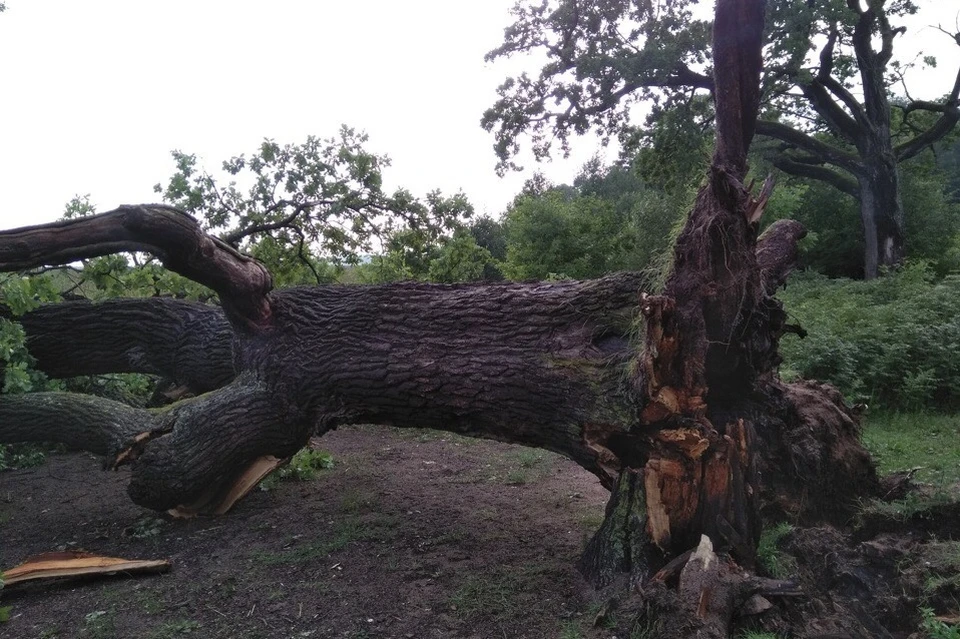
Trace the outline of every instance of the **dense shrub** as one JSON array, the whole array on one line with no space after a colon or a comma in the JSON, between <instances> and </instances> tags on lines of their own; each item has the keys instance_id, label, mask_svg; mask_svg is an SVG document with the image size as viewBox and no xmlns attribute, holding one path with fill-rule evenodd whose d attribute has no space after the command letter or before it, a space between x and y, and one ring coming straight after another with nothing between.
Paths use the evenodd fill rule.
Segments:
<instances>
[{"instance_id":1,"label":"dense shrub","mask_svg":"<svg viewBox=\"0 0 960 639\"><path fill-rule=\"evenodd\" d=\"M810 332L804 340L788 334L780 347L785 359L782 369L784 376L799 376L827 381L837 386L851 399L885 407L910 409L929 408L948 410L960 407L960 275L951 275L937 280L929 263L914 263L893 274L869 282L829 278L811 273L795 276L781 296L792 321L797 321Z\"/></svg>"}]
</instances>

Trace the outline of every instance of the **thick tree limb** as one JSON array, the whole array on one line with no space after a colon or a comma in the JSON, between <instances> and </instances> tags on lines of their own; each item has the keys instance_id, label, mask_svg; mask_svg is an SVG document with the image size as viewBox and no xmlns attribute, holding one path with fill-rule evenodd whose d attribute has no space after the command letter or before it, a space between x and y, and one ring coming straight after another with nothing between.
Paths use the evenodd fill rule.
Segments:
<instances>
[{"instance_id":1,"label":"thick tree limb","mask_svg":"<svg viewBox=\"0 0 960 639\"><path fill-rule=\"evenodd\" d=\"M798 161L784 156L774 158L773 163L775 167L791 175L819 180L831 185L835 188L856 198L860 197L860 187L858 182L826 167L811 163Z\"/></svg>"},{"instance_id":2,"label":"thick tree limb","mask_svg":"<svg viewBox=\"0 0 960 639\"><path fill-rule=\"evenodd\" d=\"M280 459L288 457L305 445L311 433L323 425L309 418L275 389L247 373L223 389L158 410L137 409L107 399L71 393L34 393L19 395L0 395L0 443L31 441L53 441L104 455L120 464L133 464L129 493L135 503L158 510L182 507L195 512L218 508L220 498L228 495L234 483L257 459L269 454Z\"/></svg>"},{"instance_id":3,"label":"thick tree limb","mask_svg":"<svg viewBox=\"0 0 960 639\"><path fill-rule=\"evenodd\" d=\"M252 331L264 330L270 323L270 307L267 295L272 287L272 280L268 271L258 262L240 254L226 243L205 234L193 218L174 208L162 205L125 206L91 217L0 232L0 271L13 271L54 264L67 264L74 261L123 251L144 251L158 256L166 267L210 288L218 293L228 317L241 329Z\"/></svg>"},{"instance_id":4,"label":"thick tree limb","mask_svg":"<svg viewBox=\"0 0 960 639\"><path fill-rule=\"evenodd\" d=\"M233 353L234 331L219 307L167 298L142 299L114 299L96 303L77 301L46 305L17 318L27 334L29 351L37 361L38 368L51 377L56 378L113 373L143 373L160 375L199 394L223 386L234 378Z\"/></svg>"},{"instance_id":5,"label":"thick tree limb","mask_svg":"<svg viewBox=\"0 0 960 639\"><path fill-rule=\"evenodd\" d=\"M828 90L828 85L843 88L839 83L827 81L816 80L801 86L801 90L815 110L831 128L835 132L844 139L855 144L862 137L863 131L854 118L842 109L835 101Z\"/></svg>"},{"instance_id":6,"label":"thick tree limb","mask_svg":"<svg viewBox=\"0 0 960 639\"><path fill-rule=\"evenodd\" d=\"M852 121L846 121L841 118L842 122L853 127L847 133L855 133L857 127L866 124L866 116L860 103L852 93L832 76L834 69L834 57L836 44L840 34L835 21L830 26L827 42L821 51L819 56L820 64L816 77L816 81L826 88L846 106L852 116ZM857 135L848 138L851 142L855 142Z\"/></svg>"},{"instance_id":7,"label":"thick tree limb","mask_svg":"<svg viewBox=\"0 0 960 639\"><path fill-rule=\"evenodd\" d=\"M892 44L893 34L885 17L882 5L878 7L870 6L864 10L860 8L859 0L847 0L848 7L858 15L852 39L864 94L864 107L868 120L875 126L889 126L889 103L884 75L887 63L892 52ZM881 52L876 52L873 48L873 33L880 30L882 39Z\"/></svg>"},{"instance_id":8,"label":"thick tree limb","mask_svg":"<svg viewBox=\"0 0 960 639\"><path fill-rule=\"evenodd\" d=\"M756 126L756 132L761 135L777 139L799 148L820 158L825 162L855 173L862 164L856 155L820 141L813 137L781 123L772 121L760 120Z\"/></svg>"},{"instance_id":9,"label":"thick tree limb","mask_svg":"<svg viewBox=\"0 0 960 639\"><path fill-rule=\"evenodd\" d=\"M62 443L73 449L84 450L106 456L115 455L137 435L150 429L153 419L148 411L134 408L122 403L77 393L55 393L5 394L0 395L0 443L37 442L55 442Z\"/></svg>"}]
</instances>

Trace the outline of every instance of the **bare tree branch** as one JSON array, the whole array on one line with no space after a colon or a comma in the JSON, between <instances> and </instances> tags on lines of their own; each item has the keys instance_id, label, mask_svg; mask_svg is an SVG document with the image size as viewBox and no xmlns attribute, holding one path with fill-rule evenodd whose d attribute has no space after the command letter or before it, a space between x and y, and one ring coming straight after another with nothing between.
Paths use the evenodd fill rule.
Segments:
<instances>
[{"instance_id":1,"label":"bare tree branch","mask_svg":"<svg viewBox=\"0 0 960 639\"><path fill-rule=\"evenodd\" d=\"M813 137L781 123L770 121L758 121L757 126L757 133L762 135L780 140L822 159L824 163L832 164L856 174L861 164L859 158L853 154L820 141Z\"/></svg>"},{"instance_id":2,"label":"bare tree branch","mask_svg":"<svg viewBox=\"0 0 960 639\"><path fill-rule=\"evenodd\" d=\"M791 175L819 180L828 183L843 192L857 198L861 195L858 183L854 180L826 167L799 161L782 156L772 160L775 167Z\"/></svg>"},{"instance_id":3,"label":"bare tree branch","mask_svg":"<svg viewBox=\"0 0 960 639\"><path fill-rule=\"evenodd\" d=\"M162 205L120 206L112 211L90 217L0 232L0 271L17 271L44 265L67 264L78 260L126 251L142 251L157 255L165 267L214 290L219 296L227 316L236 327L249 331L263 330L270 325L271 311L268 294L272 287L272 279L268 271L257 261L241 254L224 242L205 234L192 217L175 208Z\"/></svg>"}]
</instances>

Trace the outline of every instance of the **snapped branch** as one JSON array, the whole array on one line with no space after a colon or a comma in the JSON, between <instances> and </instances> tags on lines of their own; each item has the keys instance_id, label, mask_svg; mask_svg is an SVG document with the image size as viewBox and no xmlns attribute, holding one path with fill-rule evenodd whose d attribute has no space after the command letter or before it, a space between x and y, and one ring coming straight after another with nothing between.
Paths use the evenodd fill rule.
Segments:
<instances>
[{"instance_id":1,"label":"snapped branch","mask_svg":"<svg viewBox=\"0 0 960 639\"><path fill-rule=\"evenodd\" d=\"M162 205L134 205L121 207L96 216L4 231L0 232L0 271L17 271L45 265L66 264L83 259L121 252L143 251L159 256L165 267L216 291L228 317L238 328L249 331L263 330L270 325L271 315L268 294L272 287L272 279L265 267L255 260L241 254L225 242L204 233L194 218L175 208Z\"/></svg>"}]
</instances>

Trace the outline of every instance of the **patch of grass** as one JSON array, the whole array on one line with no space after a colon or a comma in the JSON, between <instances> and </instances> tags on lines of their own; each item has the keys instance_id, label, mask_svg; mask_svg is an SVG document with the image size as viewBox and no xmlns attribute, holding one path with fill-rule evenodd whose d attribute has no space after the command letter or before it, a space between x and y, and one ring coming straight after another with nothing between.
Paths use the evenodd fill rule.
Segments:
<instances>
[{"instance_id":1,"label":"patch of grass","mask_svg":"<svg viewBox=\"0 0 960 639\"><path fill-rule=\"evenodd\" d=\"M604 512L596 510L584 510L577 515L577 519L585 531L592 533L599 529L605 518Z\"/></svg>"},{"instance_id":2,"label":"patch of grass","mask_svg":"<svg viewBox=\"0 0 960 639\"><path fill-rule=\"evenodd\" d=\"M937 486L948 487L960 481L960 416L939 415L916 412L912 413L906 412L892 413L880 412L869 416L866 420L863 437L864 443L879 463L879 472L886 473L920 468L916 475L917 479Z\"/></svg>"},{"instance_id":3,"label":"patch of grass","mask_svg":"<svg viewBox=\"0 0 960 639\"><path fill-rule=\"evenodd\" d=\"M314 480L322 470L333 468L334 462L332 454L326 451L312 448L308 446L297 452L288 463L279 468L261 481L259 485L261 490L268 491L274 488L282 481L295 481L302 482Z\"/></svg>"},{"instance_id":4,"label":"patch of grass","mask_svg":"<svg viewBox=\"0 0 960 639\"><path fill-rule=\"evenodd\" d=\"M575 622L568 622L562 627L559 635L559 639L583 639L584 635L579 623Z\"/></svg>"},{"instance_id":5,"label":"patch of grass","mask_svg":"<svg viewBox=\"0 0 960 639\"><path fill-rule=\"evenodd\" d=\"M300 563L318 560L326 557L333 552L344 548L352 543L362 541L382 541L388 539L393 533L392 521L382 516L375 520L366 522L352 517L338 522L330 536L305 545L294 546L287 550L279 552L257 551L250 556L254 561L266 565L279 565L291 563Z\"/></svg>"},{"instance_id":6,"label":"patch of grass","mask_svg":"<svg viewBox=\"0 0 960 639\"><path fill-rule=\"evenodd\" d=\"M461 529L456 529L431 537L425 539L417 544L420 549L439 546L447 544L456 544L464 541L467 537L467 533Z\"/></svg>"},{"instance_id":7,"label":"patch of grass","mask_svg":"<svg viewBox=\"0 0 960 639\"><path fill-rule=\"evenodd\" d=\"M543 451L537 449L527 448L523 448L515 453L515 458L520 467L529 469L538 465L545 461L546 456Z\"/></svg>"},{"instance_id":8,"label":"patch of grass","mask_svg":"<svg viewBox=\"0 0 960 639\"><path fill-rule=\"evenodd\" d=\"M946 505L955 501L956 497L940 490L932 494L926 495L913 492L906 495L902 500L885 501L878 499L871 500L863 503L860 508L860 519L876 516L898 522L904 522L918 516L930 516L929 511L938 506Z\"/></svg>"},{"instance_id":9,"label":"patch of grass","mask_svg":"<svg viewBox=\"0 0 960 639\"><path fill-rule=\"evenodd\" d=\"M920 555L920 560L923 571L927 575L924 583L923 590L925 597L932 597L940 593L960 592L960 541L935 541L924 545Z\"/></svg>"},{"instance_id":10,"label":"patch of grass","mask_svg":"<svg viewBox=\"0 0 960 639\"><path fill-rule=\"evenodd\" d=\"M146 613L152 615L163 611L164 607L164 603L158 592L150 590L142 590L137 593L136 600L137 605Z\"/></svg>"},{"instance_id":11,"label":"patch of grass","mask_svg":"<svg viewBox=\"0 0 960 639\"><path fill-rule=\"evenodd\" d=\"M531 478L530 473L523 469L516 469L508 472L504 479L504 483L507 485L514 486L524 485L530 482Z\"/></svg>"},{"instance_id":12,"label":"patch of grass","mask_svg":"<svg viewBox=\"0 0 960 639\"><path fill-rule=\"evenodd\" d=\"M773 577L782 578L794 572L797 567L796 560L779 549L779 543L784 537L793 531L794 527L788 523L782 522L773 526L764 528L759 541L757 551L757 559Z\"/></svg>"},{"instance_id":13,"label":"patch of grass","mask_svg":"<svg viewBox=\"0 0 960 639\"><path fill-rule=\"evenodd\" d=\"M473 574L466 576L459 586L449 598L448 602L454 615L466 620L473 619L480 614L501 621L520 615L535 602L530 600L542 589L544 581L556 579L556 575L551 573L555 569L541 562L533 561L517 566L504 566L479 574Z\"/></svg>"},{"instance_id":14,"label":"patch of grass","mask_svg":"<svg viewBox=\"0 0 960 639\"><path fill-rule=\"evenodd\" d=\"M645 615L642 621L635 623L629 635L629 639L651 639L659 634L661 630L661 625L659 621L650 618L649 615Z\"/></svg>"},{"instance_id":15,"label":"patch of grass","mask_svg":"<svg viewBox=\"0 0 960 639\"><path fill-rule=\"evenodd\" d=\"M353 488L347 488L341 496L339 505L341 512L351 514L357 514L372 509L376 502L376 497L369 492Z\"/></svg>"},{"instance_id":16,"label":"patch of grass","mask_svg":"<svg viewBox=\"0 0 960 639\"><path fill-rule=\"evenodd\" d=\"M492 481L502 480L503 484L515 486L524 485L537 480L547 473L547 462L551 453L539 449L519 447L493 459L494 463L489 465L494 467L494 474L488 478Z\"/></svg>"},{"instance_id":17,"label":"patch of grass","mask_svg":"<svg viewBox=\"0 0 960 639\"><path fill-rule=\"evenodd\" d=\"M40 466L46 461L46 449L42 444L26 443L22 444L12 444L0 445L0 471L29 468Z\"/></svg>"},{"instance_id":18,"label":"patch of grass","mask_svg":"<svg viewBox=\"0 0 960 639\"><path fill-rule=\"evenodd\" d=\"M520 590L518 581L510 575L500 571L496 571L483 575L470 575L450 597L449 603L455 615L464 619L472 619L482 613L496 619L501 620L517 612L519 608L518 594Z\"/></svg>"},{"instance_id":19,"label":"patch of grass","mask_svg":"<svg viewBox=\"0 0 960 639\"><path fill-rule=\"evenodd\" d=\"M180 636L191 634L196 630L200 628L200 624L192 620L178 620L164 623L150 632L147 636L148 639L173 639Z\"/></svg>"},{"instance_id":20,"label":"patch of grass","mask_svg":"<svg viewBox=\"0 0 960 639\"><path fill-rule=\"evenodd\" d=\"M738 635L738 639L780 639L780 637L773 633L762 631L745 631Z\"/></svg>"},{"instance_id":21,"label":"patch of grass","mask_svg":"<svg viewBox=\"0 0 960 639\"><path fill-rule=\"evenodd\" d=\"M42 630L38 636L38 639L59 639L60 635L60 631L59 628L53 627L51 628L47 628Z\"/></svg>"},{"instance_id":22,"label":"patch of grass","mask_svg":"<svg viewBox=\"0 0 960 639\"><path fill-rule=\"evenodd\" d=\"M960 626L946 623L937 619L932 609L928 608L921 608L921 628L929 639L960 639Z\"/></svg>"},{"instance_id":23,"label":"patch of grass","mask_svg":"<svg viewBox=\"0 0 960 639\"><path fill-rule=\"evenodd\" d=\"M79 635L85 639L113 639L118 636L115 623L115 614L113 610L98 610L86 614L84 618L84 624Z\"/></svg>"},{"instance_id":24,"label":"patch of grass","mask_svg":"<svg viewBox=\"0 0 960 639\"><path fill-rule=\"evenodd\" d=\"M416 441L420 443L425 443L437 441L449 442L455 445L472 445L481 443L483 440L474 437L470 437L453 432L423 428L393 428L392 431L396 434L398 438ZM375 428L382 430L380 426Z\"/></svg>"},{"instance_id":25,"label":"patch of grass","mask_svg":"<svg viewBox=\"0 0 960 639\"><path fill-rule=\"evenodd\" d=\"M12 609L12 606L0 606L0 623L5 623L9 621Z\"/></svg>"}]
</instances>

